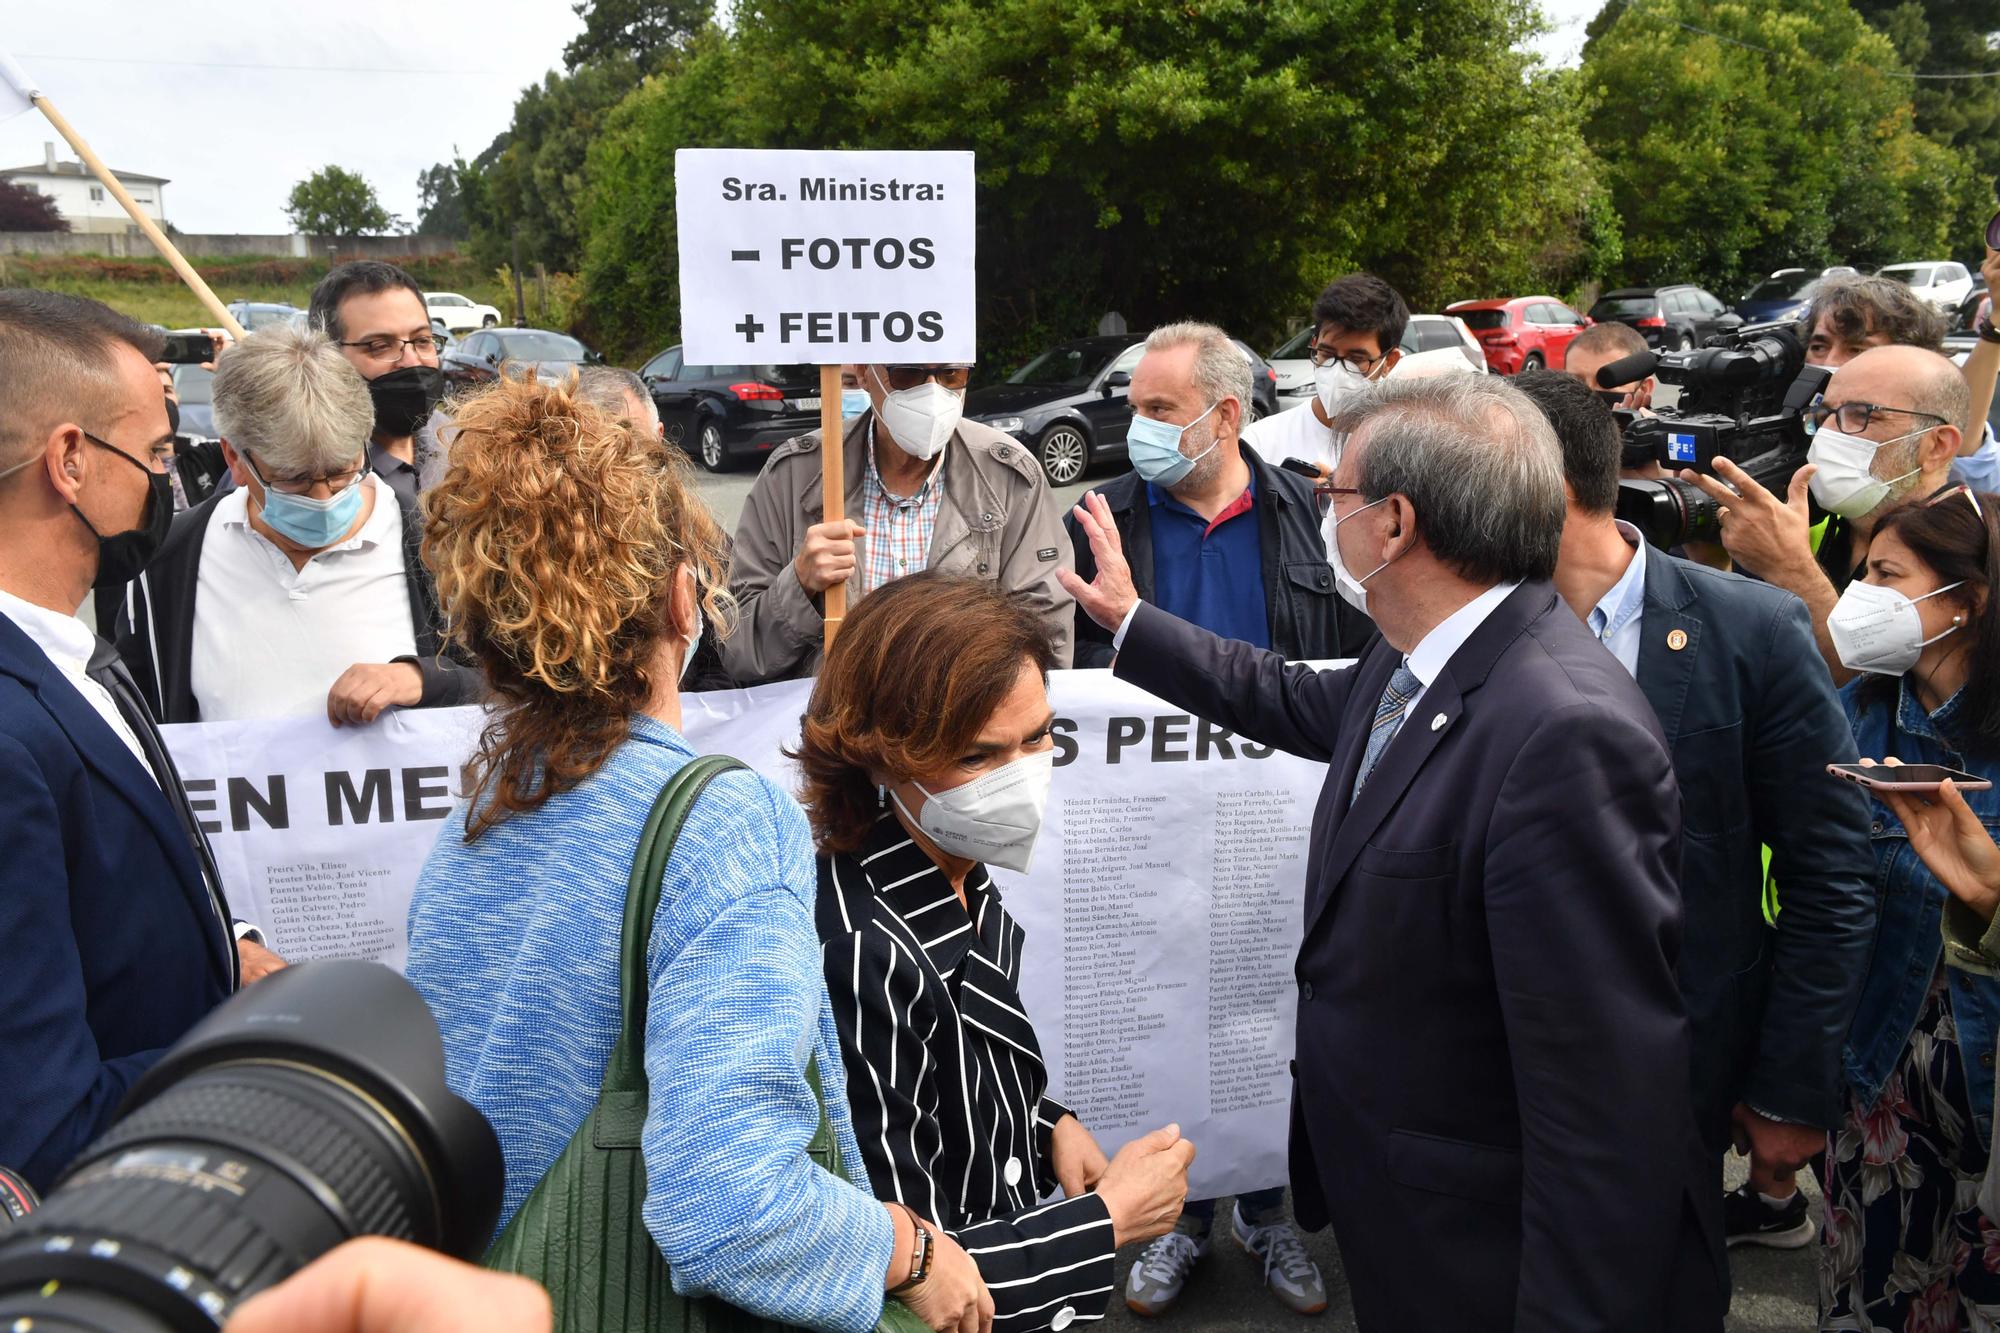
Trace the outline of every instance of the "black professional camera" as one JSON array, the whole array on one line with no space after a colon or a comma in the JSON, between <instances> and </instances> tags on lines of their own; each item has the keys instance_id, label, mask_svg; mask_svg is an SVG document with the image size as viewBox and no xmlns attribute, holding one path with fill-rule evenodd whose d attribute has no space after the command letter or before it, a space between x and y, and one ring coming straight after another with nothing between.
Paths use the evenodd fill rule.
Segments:
<instances>
[{"instance_id":1,"label":"black professional camera","mask_svg":"<svg viewBox=\"0 0 2000 1333\"><path fill-rule=\"evenodd\" d=\"M285 969L257 983L212 1013L133 1087L114 1126L78 1158L38 1209L17 1178L0 1173L0 1270L0 1328L192 1333L218 1329L238 1302L276 1283L341 1242L364 1234L401 1238L469 1259L483 1253L498 1215L504 1177L497 1137L477 1110L445 1089L439 1030L419 994L394 971L373 963L329 960Z\"/></svg>"},{"instance_id":2,"label":"black professional camera","mask_svg":"<svg viewBox=\"0 0 2000 1333\"><path fill-rule=\"evenodd\" d=\"M1716 457L1727 457L1767 489L1782 495L1807 455L1806 411L1822 394L1832 371L1805 365L1805 350L1794 323L1778 322L1746 326L1712 339L1699 349L1661 353L1641 352L1604 366L1597 374L1599 387L1612 388L1653 374L1661 386L1654 391L1654 416L1622 415L1625 467L1655 460L1670 471L1686 468L1711 474ZM1692 540L1719 541L1718 504L1693 484L1673 478L1621 482L1616 516L1634 524L1655 547L1671 548Z\"/></svg>"}]
</instances>

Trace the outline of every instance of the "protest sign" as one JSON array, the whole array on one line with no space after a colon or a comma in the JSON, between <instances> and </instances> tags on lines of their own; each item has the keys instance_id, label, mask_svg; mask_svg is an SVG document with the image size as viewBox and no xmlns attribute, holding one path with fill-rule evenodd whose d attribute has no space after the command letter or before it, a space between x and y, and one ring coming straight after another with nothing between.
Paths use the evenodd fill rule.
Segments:
<instances>
[{"instance_id":1,"label":"protest sign","mask_svg":"<svg viewBox=\"0 0 2000 1333\"><path fill-rule=\"evenodd\" d=\"M1324 767L1249 743L1095 670L1052 675L1057 773L1043 833L1030 874L995 871L995 882L1027 934L1021 993L1040 1036L1054 1094L1075 1108L1108 1148L1174 1120L1201 1150L1192 1175L1196 1198L1281 1183L1295 996L1291 971L1300 929L1307 834ZM401 966L410 893L448 810L485 715L462 709L390 713L372 727L332 730L322 718L166 727L167 739L210 836L236 914L261 924L287 958L368 957ZM700 752L734 754L790 790L798 777L780 749L794 739L810 681L683 697L686 733Z\"/></svg>"}]
</instances>

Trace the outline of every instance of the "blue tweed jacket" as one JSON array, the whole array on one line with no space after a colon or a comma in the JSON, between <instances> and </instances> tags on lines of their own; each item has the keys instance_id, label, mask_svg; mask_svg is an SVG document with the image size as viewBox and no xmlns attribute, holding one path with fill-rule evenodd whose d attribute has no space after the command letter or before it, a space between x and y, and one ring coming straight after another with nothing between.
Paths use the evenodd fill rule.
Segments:
<instances>
[{"instance_id":1,"label":"blue tweed jacket","mask_svg":"<svg viewBox=\"0 0 2000 1333\"><path fill-rule=\"evenodd\" d=\"M817 875L807 825L797 803L766 779L741 771L717 777L691 812L666 873L648 948L650 991L645 1062L652 1094L642 1142L650 1182L643 1215L683 1294L713 1295L759 1315L808 1328L865 1332L878 1320L893 1242L892 1223L866 1187L847 1184L814 1165L803 1152L819 1124L816 1103L803 1074L808 1055L816 1052L828 1094L826 1110L846 1161L861 1163L846 1102L839 1041L822 977L813 914ZM599 771L535 811L503 822L467 845L463 806L448 821L421 875L411 910L408 976L427 999L444 1035L449 1086L479 1107L497 1129L507 1169L502 1228L556 1158L593 1104L618 1026L617 963L625 890L642 826L658 791L695 753L675 730L644 717Z\"/></svg>"}]
</instances>

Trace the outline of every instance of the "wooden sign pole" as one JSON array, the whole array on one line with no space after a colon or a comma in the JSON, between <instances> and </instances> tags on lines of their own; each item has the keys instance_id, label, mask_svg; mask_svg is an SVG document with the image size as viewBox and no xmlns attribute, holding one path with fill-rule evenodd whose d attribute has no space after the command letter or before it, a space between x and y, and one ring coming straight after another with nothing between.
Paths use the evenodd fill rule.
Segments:
<instances>
[{"instance_id":1,"label":"wooden sign pole","mask_svg":"<svg viewBox=\"0 0 2000 1333\"><path fill-rule=\"evenodd\" d=\"M822 457L823 469L823 522L838 522L844 518L844 429L840 365L823 365L820 369ZM830 652L845 614L847 584L835 582L824 590L824 648Z\"/></svg>"},{"instance_id":2,"label":"wooden sign pole","mask_svg":"<svg viewBox=\"0 0 2000 1333\"><path fill-rule=\"evenodd\" d=\"M84 164L120 204L161 255L214 316L218 324L240 340L245 332L205 282L154 222L141 208L103 162L46 97L37 92L32 95L34 104L77 153Z\"/></svg>"}]
</instances>

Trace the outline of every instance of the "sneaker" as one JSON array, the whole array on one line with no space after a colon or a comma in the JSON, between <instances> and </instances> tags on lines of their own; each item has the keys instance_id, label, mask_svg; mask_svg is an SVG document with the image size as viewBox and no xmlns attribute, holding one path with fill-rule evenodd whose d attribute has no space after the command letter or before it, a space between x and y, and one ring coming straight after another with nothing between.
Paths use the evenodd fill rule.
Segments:
<instances>
[{"instance_id":1,"label":"sneaker","mask_svg":"<svg viewBox=\"0 0 2000 1333\"><path fill-rule=\"evenodd\" d=\"M1149 1243L1131 1268L1126 1286L1125 1302L1129 1310L1140 1316L1153 1317L1166 1313L1177 1301L1196 1262L1209 1252L1208 1235L1195 1236L1176 1229Z\"/></svg>"},{"instance_id":2,"label":"sneaker","mask_svg":"<svg viewBox=\"0 0 2000 1333\"><path fill-rule=\"evenodd\" d=\"M1765 1202L1748 1182L1725 1194L1724 1213L1727 1246L1748 1244L1780 1249L1800 1249L1811 1243L1816 1233L1808 1214L1804 1193L1796 1191L1783 1205L1774 1206Z\"/></svg>"},{"instance_id":3,"label":"sneaker","mask_svg":"<svg viewBox=\"0 0 2000 1333\"><path fill-rule=\"evenodd\" d=\"M1302 1238L1291 1222L1282 1219L1265 1225L1247 1225L1239 1206L1233 1211L1232 1230L1236 1240L1246 1251L1263 1260L1266 1283L1283 1304L1298 1314L1315 1315L1327 1310L1328 1300L1322 1275L1307 1251Z\"/></svg>"}]
</instances>

